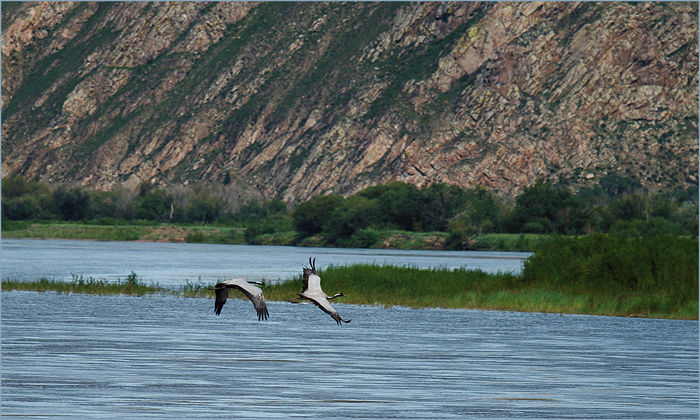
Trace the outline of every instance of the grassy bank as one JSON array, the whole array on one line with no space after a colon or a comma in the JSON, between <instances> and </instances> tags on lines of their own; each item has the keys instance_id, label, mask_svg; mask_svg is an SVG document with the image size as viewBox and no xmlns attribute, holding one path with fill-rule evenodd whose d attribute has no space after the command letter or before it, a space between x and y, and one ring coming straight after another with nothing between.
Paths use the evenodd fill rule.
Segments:
<instances>
[{"instance_id":1,"label":"grassy bank","mask_svg":"<svg viewBox=\"0 0 700 420\"><path fill-rule=\"evenodd\" d=\"M677 319L698 319L698 305L697 294L686 299L680 299L672 293L651 293L594 291L567 291L547 289L545 285L525 281L523 277L510 274L491 274L473 270L421 270L412 268L368 265L355 265L347 267L330 267L320 273L323 280L323 288L328 294L345 293L338 301L343 303L388 306L463 308L512 311L647 317ZM291 281L264 288L269 300L293 300L301 289L301 279Z\"/></svg>"},{"instance_id":2,"label":"grassy bank","mask_svg":"<svg viewBox=\"0 0 700 420\"><path fill-rule=\"evenodd\" d=\"M243 244L324 247L332 246L327 235L316 235L297 241L295 231L260 234L247 241L245 237L245 229L240 227L210 226L179 224L168 224L145 222L141 224L88 224L76 222L21 222L9 221L2 224L2 236L6 238L27 239L61 239L84 240L162 242L184 243ZM382 249L410 249L445 250L449 234L445 232L415 232L396 230L375 231L377 236L370 247ZM509 234L494 233L476 236L473 241L473 250L532 251L551 236L538 234ZM348 243L348 247L363 245Z\"/></svg>"},{"instance_id":3,"label":"grassy bank","mask_svg":"<svg viewBox=\"0 0 700 420\"><path fill-rule=\"evenodd\" d=\"M243 229L230 227L215 227L196 225L165 224L149 223L140 224L116 225L86 224L77 222L38 223L33 222L3 222L2 234L4 238L31 239L63 239L86 240L121 241L172 242L209 243L228 244L245 244Z\"/></svg>"}]
</instances>

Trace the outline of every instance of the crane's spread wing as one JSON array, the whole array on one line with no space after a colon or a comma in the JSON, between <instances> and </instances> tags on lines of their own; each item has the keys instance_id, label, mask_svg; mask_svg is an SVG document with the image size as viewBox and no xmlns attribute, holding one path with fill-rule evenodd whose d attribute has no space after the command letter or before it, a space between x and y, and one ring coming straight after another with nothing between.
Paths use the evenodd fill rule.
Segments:
<instances>
[{"instance_id":1,"label":"crane's spread wing","mask_svg":"<svg viewBox=\"0 0 700 420\"><path fill-rule=\"evenodd\" d=\"M264 296L262 290L256 286L246 282L241 282L234 285L233 286L244 293L249 299L252 303L257 312L258 320L268 319L269 315Z\"/></svg>"},{"instance_id":2,"label":"crane's spread wing","mask_svg":"<svg viewBox=\"0 0 700 420\"><path fill-rule=\"evenodd\" d=\"M253 304L253 305L257 312L258 320L268 319L269 313L266 306L266 302L261 289L249 283L244 279L234 279L225 282L219 283L215 285L216 296L215 305L215 313L219 315L223 306L226 302L230 288L236 288L245 294Z\"/></svg>"},{"instance_id":3,"label":"crane's spread wing","mask_svg":"<svg viewBox=\"0 0 700 420\"><path fill-rule=\"evenodd\" d=\"M324 293L310 293L308 294L300 293L299 296L309 300L322 310L328 314L336 321L339 326L342 322L348 323L352 320L346 320L342 319L338 313L329 302L326 297Z\"/></svg>"},{"instance_id":4,"label":"crane's spread wing","mask_svg":"<svg viewBox=\"0 0 700 420\"><path fill-rule=\"evenodd\" d=\"M214 311L216 315L220 315L222 309L228 298L229 288L220 283L215 286L216 299L215 300L215 307Z\"/></svg>"}]
</instances>

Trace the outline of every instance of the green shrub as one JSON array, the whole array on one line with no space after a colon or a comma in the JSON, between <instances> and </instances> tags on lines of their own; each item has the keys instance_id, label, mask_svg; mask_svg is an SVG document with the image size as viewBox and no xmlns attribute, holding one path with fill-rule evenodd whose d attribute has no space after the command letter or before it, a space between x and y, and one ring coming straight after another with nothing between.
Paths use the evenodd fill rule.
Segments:
<instances>
[{"instance_id":1,"label":"green shrub","mask_svg":"<svg viewBox=\"0 0 700 420\"><path fill-rule=\"evenodd\" d=\"M2 196L3 200L21 197L27 195L39 195L43 193L48 194L48 187L45 185L35 181L30 181L22 176L16 175L3 178L2 181Z\"/></svg>"},{"instance_id":2,"label":"green shrub","mask_svg":"<svg viewBox=\"0 0 700 420\"><path fill-rule=\"evenodd\" d=\"M291 215L292 217L294 229L302 236L309 236L323 231L323 227L327 224L330 214L343 203L344 198L336 193L324 196L319 196L311 199L298 205Z\"/></svg>"},{"instance_id":3,"label":"green shrub","mask_svg":"<svg viewBox=\"0 0 700 420\"><path fill-rule=\"evenodd\" d=\"M415 223L421 220L421 205L423 198L419 189L414 185L396 181L387 184L368 187L355 195L368 199L367 203L360 200L350 201L354 196L346 200L346 205L364 206L366 214L366 223L372 223L365 226L392 225L401 230L412 230Z\"/></svg>"},{"instance_id":4,"label":"green shrub","mask_svg":"<svg viewBox=\"0 0 700 420\"><path fill-rule=\"evenodd\" d=\"M193 232L189 233L185 236L185 242L190 243L204 243L206 237L202 231L198 230Z\"/></svg>"},{"instance_id":5,"label":"green shrub","mask_svg":"<svg viewBox=\"0 0 700 420\"><path fill-rule=\"evenodd\" d=\"M90 195L86 193L83 189L76 187L70 188L60 187L53 191L53 211L61 220L72 221L78 221L92 218L91 210L91 202Z\"/></svg>"},{"instance_id":6,"label":"green shrub","mask_svg":"<svg viewBox=\"0 0 700 420\"><path fill-rule=\"evenodd\" d=\"M10 198L2 200L2 218L5 220L33 220L50 218L51 214L41 204L38 198L33 196L22 196L20 197Z\"/></svg>"},{"instance_id":7,"label":"green shrub","mask_svg":"<svg viewBox=\"0 0 700 420\"><path fill-rule=\"evenodd\" d=\"M554 233L555 231L554 226L550 220L544 217L540 217L526 223L521 227L521 232L526 233L535 233L539 234L548 233Z\"/></svg>"},{"instance_id":8,"label":"green shrub","mask_svg":"<svg viewBox=\"0 0 700 420\"><path fill-rule=\"evenodd\" d=\"M357 230L380 225L382 218L382 213L376 200L369 199L360 195L354 195L347 199L328 216L327 221L322 230L333 236L340 238L350 238Z\"/></svg>"},{"instance_id":9,"label":"green shrub","mask_svg":"<svg viewBox=\"0 0 700 420\"><path fill-rule=\"evenodd\" d=\"M226 205L222 197L216 195L212 192L208 190L202 190L195 195L190 201L187 210L187 221L194 223L199 222L203 224L211 223L218 219ZM159 203L165 204L168 199L166 197L160 199Z\"/></svg>"},{"instance_id":10,"label":"green shrub","mask_svg":"<svg viewBox=\"0 0 700 420\"><path fill-rule=\"evenodd\" d=\"M583 201L565 188L557 188L543 179L539 179L536 183L526 188L515 200L516 204L514 217L517 230L524 233L536 233L555 232L571 234L582 233L583 227L590 223L592 216L589 212L582 211Z\"/></svg>"},{"instance_id":11,"label":"green shrub","mask_svg":"<svg viewBox=\"0 0 700 420\"><path fill-rule=\"evenodd\" d=\"M351 238L351 246L357 248L369 248L380 240L381 236L379 231L371 228L365 229L360 229L354 232Z\"/></svg>"},{"instance_id":12,"label":"green shrub","mask_svg":"<svg viewBox=\"0 0 700 420\"><path fill-rule=\"evenodd\" d=\"M1 224L2 230L3 232L7 232L27 229L32 223L28 221L17 221L3 220Z\"/></svg>"},{"instance_id":13,"label":"green shrub","mask_svg":"<svg viewBox=\"0 0 700 420\"><path fill-rule=\"evenodd\" d=\"M470 205L474 208L480 207L478 192L475 195L470 193L476 190L465 190L455 185L450 185L443 183L437 183L421 189L421 211L420 218L421 228L426 231L447 231L450 220L454 218L457 214L465 210L465 204Z\"/></svg>"}]
</instances>

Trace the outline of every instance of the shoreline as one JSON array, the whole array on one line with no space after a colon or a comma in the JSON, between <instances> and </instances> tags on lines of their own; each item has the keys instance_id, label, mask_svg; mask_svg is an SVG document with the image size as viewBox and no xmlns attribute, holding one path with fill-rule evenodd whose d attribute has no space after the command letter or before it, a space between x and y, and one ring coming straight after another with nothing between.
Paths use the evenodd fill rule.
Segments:
<instances>
[{"instance_id":1,"label":"shoreline","mask_svg":"<svg viewBox=\"0 0 700 420\"><path fill-rule=\"evenodd\" d=\"M153 225L105 225L70 223L27 223L23 228L2 229L2 239L83 240L154 243L196 243L242 245L265 245L334 248L341 248L340 244L329 244L330 238L319 234L297 240L294 232L282 232L260 235L247 242L244 237L245 229L237 227L205 226L187 226L167 224ZM363 248L376 249L400 249L450 251L447 245L449 234L445 232L420 232L383 230L375 244ZM538 245L548 239L552 235L536 234L519 234L487 233L472 238L468 247L459 250L519 252L533 252Z\"/></svg>"}]
</instances>

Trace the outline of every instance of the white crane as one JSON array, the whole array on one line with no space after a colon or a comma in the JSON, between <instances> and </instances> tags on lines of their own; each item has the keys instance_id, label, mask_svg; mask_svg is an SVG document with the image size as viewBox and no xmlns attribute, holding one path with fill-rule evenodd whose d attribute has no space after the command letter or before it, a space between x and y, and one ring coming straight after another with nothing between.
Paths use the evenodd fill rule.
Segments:
<instances>
[{"instance_id":1,"label":"white crane","mask_svg":"<svg viewBox=\"0 0 700 420\"><path fill-rule=\"evenodd\" d=\"M264 285L264 283L251 281L249 282L243 278L234 279L219 283L214 286L214 289L216 293L215 306L215 315L220 315L222 309L227 300L229 291L232 288L238 289L246 295L252 303L257 312L258 320L267 319L269 315L267 308L265 299L262 290L253 284Z\"/></svg>"},{"instance_id":2,"label":"white crane","mask_svg":"<svg viewBox=\"0 0 700 420\"><path fill-rule=\"evenodd\" d=\"M315 268L315 257L312 263L311 257L309 259L310 268L303 267L303 288L302 292L297 294L300 297L311 301L322 310L328 314L336 321L338 325L342 325L341 322L349 323L352 320L345 320L341 318L337 312L328 301L340 296L344 296L344 293L338 293L331 297L330 297L323 292L320 285L321 280Z\"/></svg>"}]
</instances>

